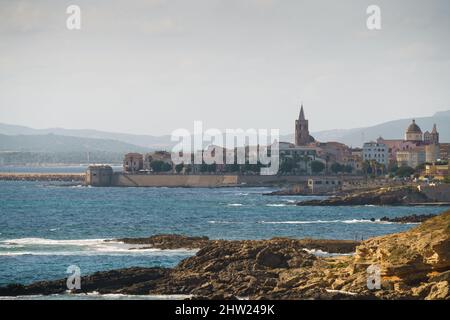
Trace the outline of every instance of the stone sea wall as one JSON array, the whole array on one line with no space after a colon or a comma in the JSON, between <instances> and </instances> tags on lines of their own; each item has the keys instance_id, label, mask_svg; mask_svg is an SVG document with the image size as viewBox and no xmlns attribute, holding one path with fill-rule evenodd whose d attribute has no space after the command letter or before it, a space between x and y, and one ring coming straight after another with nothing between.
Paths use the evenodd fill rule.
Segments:
<instances>
[{"instance_id":1,"label":"stone sea wall","mask_svg":"<svg viewBox=\"0 0 450 320\"><path fill-rule=\"evenodd\" d=\"M72 181L81 182L85 181L85 173L0 173L0 180L17 181L61 181L74 182Z\"/></svg>"}]
</instances>

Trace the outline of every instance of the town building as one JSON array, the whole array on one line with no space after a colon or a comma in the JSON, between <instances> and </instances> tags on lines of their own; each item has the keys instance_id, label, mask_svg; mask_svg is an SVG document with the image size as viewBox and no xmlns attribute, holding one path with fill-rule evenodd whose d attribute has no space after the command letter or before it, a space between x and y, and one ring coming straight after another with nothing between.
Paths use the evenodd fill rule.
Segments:
<instances>
[{"instance_id":1,"label":"town building","mask_svg":"<svg viewBox=\"0 0 450 320\"><path fill-rule=\"evenodd\" d=\"M397 154L397 162L399 166L408 166L414 168L415 168L424 163L425 163L426 159L426 155L425 148L424 146L418 146L413 149L402 151L398 151Z\"/></svg>"},{"instance_id":2,"label":"town building","mask_svg":"<svg viewBox=\"0 0 450 320\"><path fill-rule=\"evenodd\" d=\"M442 180L450 175L450 163L445 163L441 164L427 164L425 167L425 175L437 179Z\"/></svg>"},{"instance_id":3,"label":"town building","mask_svg":"<svg viewBox=\"0 0 450 320\"><path fill-rule=\"evenodd\" d=\"M434 144L436 145L439 144L439 134L437 131L436 124L434 124L431 133L427 131L424 134L424 141L425 143Z\"/></svg>"},{"instance_id":4,"label":"town building","mask_svg":"<svg viewBox=\"0 0 450 320\"><path fill-rule=\"evenodd\" d=\"M419 126L416 124L414 119L413 119L411 124L408 127L405 133L405 141L409 141L422 142L423 140L423 135L421 130Z\"/></svg>"},{"instance_id":5,"label":"town building","mask_svg":"<svg viewBox=\"0 0 450 320\"><path fill-rule=\"evenodd\" d=\"M381 137L377 139L377 143L382 143L386 145L388 149L389 159L389 164L391 165L396 164L400 166L409 166L414 168L425 163L432 163L441 158L441 150L439 142L439 135L435 123L431 132L427 131L423 134L421 129L417 124L415 120L412 120L412 122L405 131L404 138L403 140L400 139L388 140Z\"/></svg>"},{"instance_id":6,"label":"town building","mask_svg":"<svg viewBox=\"0 0 450 320\"><path fill-rule=\"evenodd\" d=\"M336 162L342 164L346 164L351 157L351 149L346 145L342 143L336 142L330 141L332 142L316 142L315 144L318 148L318 156L325 160L328 163L332 163Z\"/></svg>"},{"instance_id":7,"label":"town building","mask_svg":"<svg viewBox=\"0 0 450 320\"><path fill-rule=\"evenodd\" d=\"M445 161L450 160L450 143L441 143L439 144L440 150L440 159Z\"/></svg>"},{"instance_id":8,"label":"town building","mask_svg":"<svg viewBox=\"0 0 450 320\"><path fill-rule=\"evenodd\" d=\"M305 146L298 146L294 144L285 142L279 142L279 152L280 164L284 163L282 162L290 161L294 163L293 173L298 173L311 174L311 161L319 161L325 163L325 161L317 156L318 148L313 145Z\"/></svg>"},{"instance_id":9,"label":"town building","mask_svg":"<svg viewBox=\"0 0 450 320\"><path fill-rule=\"evenodd\" d=\"M123 171L126 172L137 172L143 169L144 165L144 158L142 154L138 153L128 153L124 156L123 165Z\"/></svg>"},{"instance_id":10,"label":"town building","mask_svg":"<svg viewBox=\"0 0 450 320\"><path fill-rule=\"evenodd\" d=\"M363 144L363 161L375 161L380 164L387 166L389 161L388 147L384 143L372 142L368 142Z\"/></svg>"},{"instance_id":11,"label":"town building","mask_svg":"<svg viewBox=\"0 0 450 320\"><path fill-rule=\"evenodd\" d=\"M432 144L425 145L425 162L428 163L433 163L440 159L440 148L439 144L431 143Z\"/></svg>"},{"instance_id":12,"label":"town building","mask_svg":"<svg viewBox=\"0 0 450 320\"><path fill-rule=\"evenodd\" d=\"M332 177L318 177L316 178L312 178L308 179L307 184L307 186L310 192L314 194L318 194L328 192L337 191L341 189L342 187L342 182L340 179Z\"/></svg>"}]
</instances>

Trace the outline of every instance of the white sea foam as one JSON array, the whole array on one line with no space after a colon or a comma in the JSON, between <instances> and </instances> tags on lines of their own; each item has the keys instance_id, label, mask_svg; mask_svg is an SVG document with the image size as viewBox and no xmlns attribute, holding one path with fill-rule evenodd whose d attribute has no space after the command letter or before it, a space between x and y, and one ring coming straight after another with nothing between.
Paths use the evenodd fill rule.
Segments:
<instances>
[{"instance_id":1,"label":"white sea foam","mask_svg":"<svg viewBox=\"0 0 450 320\"><path fill-rule=\"evenodd\" d=\"M305 220L283 221L262 221L259 223L270 224L321 224L338 223L342 223L351 224L358 223L379 224L394 224L397 222L383 221L378 220L380 219L375 220L363 219L348 219L346 220ZM417 224L415 223L405 223L408 224Z\"/></svg>"},{"instance_id":2,"label":"white sea foam","mask_svg":"<svg viewBox=\"0 0 450 320\"><path fill-rule=\"evenodd\" d=\"M332 223L339 222L339 220L311 220L309 221L260 221L260 223L267 224L308 224L327 223Z\"/></svg>"},{"instance_id":3,"label":"white sea foam","mask_svg":"<svg viewBox=\"0 0 450 320\"><path fill-rule=\"evenodd\" d=\"M232 221L226 221L214 220L211 220L207 221L208 223L213 224L236 224L240 222Z\"/></svg>"},{"instance_id":4,"label":"white sea foam","mask_svg":"<svg viewBox=\"0 0 450 320\"><path fill-rule=\"evenodd\" d=\"M243 204L239 203L229 203L231 204L227 204L227 206L243 206Z\"/></svg>"},{"instance_id":5,"label":"white sea foam","mask_svg":"<svg viewBox=\"0 0 450 320\"><path fill-rule=\"evenodd\" d=\"M175 294L171 295L136 295L114 294L100 294L97 292L92 292L85 294L68 294L39 295L17 296L0 296L0 300L182 300L187 299L192 297L192 295L179 295Z\"/></svg>"},{"instance_id":6,"label":"white sea foam","mask_svg":"<svg viewBox=\"0 0 450 320\"><path fill-rule=\"evenodd\" d=\"M0 250L0 255L8 256L27 255L170 255L193 254L198 250L186 249L174 249L166 250L154 248L148 248L148 245L136 245L126 244L122 242L114 241L104 241L107 239L89 239L67 240L59 240L40 238L20 238L0 241L0 249L7 249L5 250Z\"/></svg>"},{"instance_id":7,"label":"white sea foam","mask_svg":"<svg viewBox=\"0 0 450 320\"><path fill-rule=\"evenodd\" d=\"M287 205L285 204L266 204L266 206L271 207L284 207Z\"/></svg>"},{"instance_id":8,"label":"white sea foam","mask_svg":"<svg viewBox=\"0 0 450 320\"><path fill-rule=\"evenodd\" d=\"M303 248L303 250L307 252L316 256L322 257L341 256L347 256L355 254L353 253L331 253L317 249L311 249Z\"/></svg>"}]
</instances>

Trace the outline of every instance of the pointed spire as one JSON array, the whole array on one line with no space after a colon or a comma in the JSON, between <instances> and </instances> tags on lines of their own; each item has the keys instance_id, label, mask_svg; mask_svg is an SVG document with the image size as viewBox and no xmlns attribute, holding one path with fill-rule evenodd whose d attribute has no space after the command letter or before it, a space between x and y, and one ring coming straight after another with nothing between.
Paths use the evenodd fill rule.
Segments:
<instances>
[{"instance_id":1,"label":"pointed spire","mask_svg":"<svg viewBox=\"0 0 450 320\"><path fill-rule=\"evenodd\" d=\"M437 128L435 123L433 126L432 134L433 133L437 133Z\"/></svg>"},{"instance_id":2,"label":"pointed spire","mask_svg":"<svg viewBox=\"0 0 450 320\"><path fill-rule=\"evenodd\" d=\"M301 108L299 118L299 120L305 120L303 105L303 103L301 103Z\"/></svg>"}]
</instances>

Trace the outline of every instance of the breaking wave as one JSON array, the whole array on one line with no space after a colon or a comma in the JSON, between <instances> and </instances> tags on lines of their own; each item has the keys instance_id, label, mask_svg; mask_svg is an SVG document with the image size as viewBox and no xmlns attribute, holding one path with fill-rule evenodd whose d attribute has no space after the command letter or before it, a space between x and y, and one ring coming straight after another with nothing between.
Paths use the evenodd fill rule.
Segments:
<instances>
[{"instance_id":1,"label":"breaking wave","mask_svg":"<svg viewBox=\"0 0 450 320\"><path fill-rule=\"evenodd\" d=\"M0 240L0 256L36 255L126 255L182 255L193 254L198 250L186 249L177 249L165 250L153 248L148 248L148 245L132 245L117 241L113 241L106 239L89 239L67 240L59 240L40 238L22 238L18 239Z\"/></svg>"},{"instance_id":2,"label":"breaking wave","mask_svg":"<svg viewBox=\"0 0 450 320\"><path fill-rule=\"evenodd\" d=\"M347 256L355 254L353 253L331 253L317 249L311 249L303 248L303 250L307 252L316 256L323 257L342 256Z\"/></svg>"},{"instance_id":3,"label":"breaking wave","mask_svg":"<svg viewBox=\"0 0 450 320\"><path fill-rule=\"evenodd\" d=\"M348 219L346 220L305 220L283 221L260 221L260 223L269 224L320 224L339 223L343 223L350 224L359 223L380 224L394 224L397 222L383 221L382 221L378 219L374 220L366 219ZM416 223L406 223L409 224L418 224Z\"/></svg>"}]
</instances>

